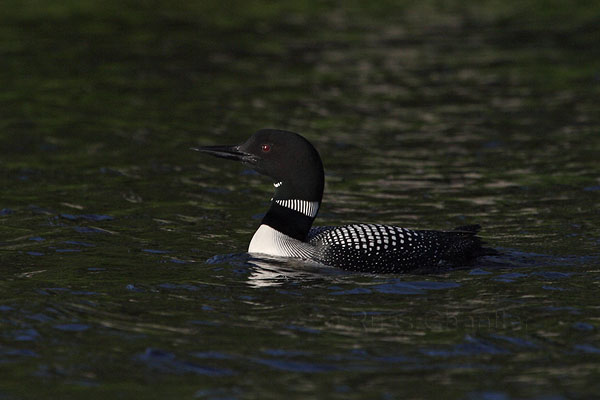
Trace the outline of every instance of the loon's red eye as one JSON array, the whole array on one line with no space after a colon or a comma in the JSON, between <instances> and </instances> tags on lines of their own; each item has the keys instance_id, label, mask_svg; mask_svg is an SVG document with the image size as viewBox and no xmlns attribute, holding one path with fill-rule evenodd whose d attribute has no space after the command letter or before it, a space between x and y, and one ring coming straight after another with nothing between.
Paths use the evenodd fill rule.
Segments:
<instances>
[{"instance_id":1,"label":"loon's red eye","mask_svg":"<svg viewBox=\"0 0 600 400\"><path fill-rule=\"evenodd\" d=\"M263 144L261 147L262 151L265 152L269 152L271 149L271 145L267 144Z\"/></svg>"}]
</instances>

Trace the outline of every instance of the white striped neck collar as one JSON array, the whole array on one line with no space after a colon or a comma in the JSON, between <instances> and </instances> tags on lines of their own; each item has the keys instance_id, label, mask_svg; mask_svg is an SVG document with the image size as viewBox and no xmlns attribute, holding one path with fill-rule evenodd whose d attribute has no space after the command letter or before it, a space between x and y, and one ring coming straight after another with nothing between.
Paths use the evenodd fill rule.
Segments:
<instances>
[{"instance_id":1,"label":"white striped neck collar","mask_svg":"<svg viewBox=\"0 0 600 400\"><path fill-rule=\"evenodd\" d=\"M286 208L291 209L311 218L314 218L317 214L319 207L319 202L315 201L311 201L294 199L287 199L283 200L279 199L274 199L275 203L281 206Z\"/></svg>"}]
</instances>

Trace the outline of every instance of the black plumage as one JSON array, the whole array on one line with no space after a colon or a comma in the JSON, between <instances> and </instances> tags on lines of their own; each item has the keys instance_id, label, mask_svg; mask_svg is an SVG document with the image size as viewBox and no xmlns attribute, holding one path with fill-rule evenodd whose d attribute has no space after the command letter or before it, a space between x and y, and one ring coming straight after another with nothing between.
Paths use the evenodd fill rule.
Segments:
<instances>
[{"instance_id":1,"label":"black plumage","mask_svg":"<svg viewBox=\"0 0 600 400\"><path fill-rule=\"evenodd\" d=\"M350 270L375 273L408 272L419 268L430 267L468 265L479 256L496 254L495 250L482 247L482 241L476 234L480 228L478 225L459 227L451 231L415 230L386 225L372 224L356 224L336 227L314 227L309 233L308 242L317 248L315 258L328 265Z\"/></svg>"}]
</instances>

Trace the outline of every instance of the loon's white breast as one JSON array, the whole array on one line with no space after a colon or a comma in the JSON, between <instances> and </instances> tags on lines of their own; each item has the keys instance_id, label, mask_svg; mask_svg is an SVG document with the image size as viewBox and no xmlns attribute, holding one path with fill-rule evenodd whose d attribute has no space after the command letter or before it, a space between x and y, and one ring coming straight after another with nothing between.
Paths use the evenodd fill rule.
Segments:
<instances>
[{"instance_id":1,"label":"loon's white breast","mask_svg":"<svg viewBox=\"0 0 600 400\"><path fill-rule=\"evenodd\" d=\"M261 254L280 257L285 257L304 258L309 259L314 256L315 250L315 246L305 242L300 241L286 235L267 225L262 224L254 234L250 242L248 249L248 253Z\"/></svg>"}]
</instances>

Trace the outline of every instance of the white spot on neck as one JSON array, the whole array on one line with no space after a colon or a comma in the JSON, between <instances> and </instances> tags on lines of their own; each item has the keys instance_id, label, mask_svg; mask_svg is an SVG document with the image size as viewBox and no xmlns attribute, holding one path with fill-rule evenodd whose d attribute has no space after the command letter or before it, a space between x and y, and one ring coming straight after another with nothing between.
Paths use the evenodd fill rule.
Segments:
<instances>
[{"instance_id":1,"label":"white spot on neck","mask_svg":"<svg viewBox=\"0 0 600 400\"><path fill-rule=\"evenodd\" d=\"M282 181L280 181L276 183L273 183L273 186L276 188L280 187L282 185Z\"/></svg>"}]
</instances>

